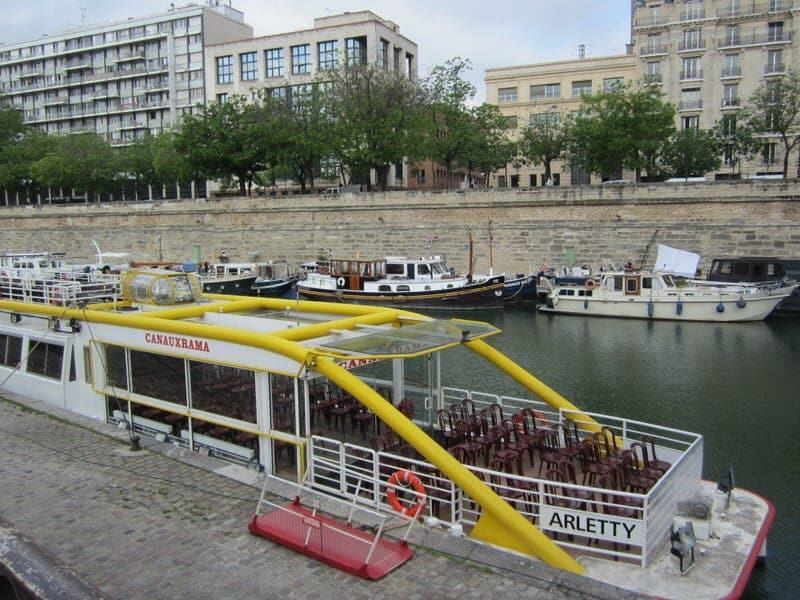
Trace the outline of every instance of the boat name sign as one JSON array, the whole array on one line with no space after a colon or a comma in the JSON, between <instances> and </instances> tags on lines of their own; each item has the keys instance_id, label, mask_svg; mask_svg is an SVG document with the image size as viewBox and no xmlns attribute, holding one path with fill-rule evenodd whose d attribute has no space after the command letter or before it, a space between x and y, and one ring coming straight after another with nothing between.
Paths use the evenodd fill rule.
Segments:
<instances>
[{"instance_id":1,"label":"boat name sign","mask_svg":"<svg viewBox=\"0 0 800 600\"><path fill-rule=\"evenodd\" d=\"M210 352L209 344L206 340L198 339L193 339L147 332L145 335L145 341L150 344L162 345L182 349L193 350L205 352Z\"/></svg>"},{"instance_id":2,"label":"boat name sign","mask_svg":"<svg viewBox=\"0 0 800 600\"><path fill-rule=\"evenodd\" d=\"M642 522L632 519L618 518L607 515L592 516L584 512L576 511L545 505L541 509L540 521L542 528L572 535L581 535L609 541L641 546L643 543Z\"/></svg>"}]
</instances>

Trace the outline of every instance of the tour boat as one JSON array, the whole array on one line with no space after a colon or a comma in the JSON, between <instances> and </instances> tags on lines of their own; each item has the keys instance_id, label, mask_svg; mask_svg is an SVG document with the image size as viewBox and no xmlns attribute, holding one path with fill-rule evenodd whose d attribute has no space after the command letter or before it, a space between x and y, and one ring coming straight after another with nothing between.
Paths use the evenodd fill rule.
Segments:
<instances>
[{"instance_id":1,"label":"tour boat","mask_svg":"<svg viewBox=\"0 0 800 600\"><path fill-rule=\"evenodd\" d=\"M317 502L305 507L300 496L282 503L263 493L249 527L252 532L364 577L377 578L412 557L411 547L379 536L401 525L433 528L487 546L515 561L523 554L553 566L644 595L675 598L735 597L742 592L756 560L764 551L775 508L760 496L734 486L732 475L713 483L702 481L704 438L699 434L618 416L584 412L487 343L501 331L485 322L436 318L385 307L203 294L196 274L149 270L123 273L119 298L22 297L25 301L0 300L0 393L21 395L127 429L132 437L142 435L228 461L240 476L264 470L268 481L279 480L314 492ZM469 351L520 385L521 396L505 396L490 390L464 390L442 354ZM376 533L338 522L338 514L324 513L327 501L344 503L351 520L360 510L382 519Z\"/></svg>"},{"instance_id":2,"label":"tour boat","mask_svg":"<svg viewBox=\"0 0 800 600\"><path fill-rule=\"evenodd\" d=\"M677 280L671 275L630 269L618 271L607 271L578 282L556 282L547 297L546 304L540 307L540 311L564 314L663 320L729 322L754 321L763 320L799 286L792 281L781 281L758 284L715 282L700 280Z\"/></svg>"},{"instance_id":3,"label":"tour boat","mask_svg":"<svg viewBox=\"0 0 800 600\"><path fill-rule=\"evenodd\" d=\"M297 291L300 298L349 303L400 306L435 309L463 309L501 306L503 302L505 275L479 277L455 275L442 256L435 256L412 258L396 256L375 260L331 258L326 268L306 272L306 278L297 282Z\"/></svg>"}]
</instances>

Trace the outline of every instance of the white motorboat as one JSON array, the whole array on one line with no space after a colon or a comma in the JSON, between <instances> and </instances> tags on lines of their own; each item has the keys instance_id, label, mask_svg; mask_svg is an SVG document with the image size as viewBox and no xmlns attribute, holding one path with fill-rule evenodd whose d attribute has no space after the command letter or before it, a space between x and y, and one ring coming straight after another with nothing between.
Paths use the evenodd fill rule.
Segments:
<instances>
[{"instance_id":1,"label":"white motorboat","mask_svg":"<svg viewBox=\"0 0 800 600\"><path fill-rule=\"evenodd\" d=\"M550 292L541 311L568 314L666 320L728 322L762 320L774 310L781 301L791 295L797 287L796 283L788 281L748 284L676 279L672 275L633 270L603 272L582 282L558 282Z\"/></svg>"}]
</instances>

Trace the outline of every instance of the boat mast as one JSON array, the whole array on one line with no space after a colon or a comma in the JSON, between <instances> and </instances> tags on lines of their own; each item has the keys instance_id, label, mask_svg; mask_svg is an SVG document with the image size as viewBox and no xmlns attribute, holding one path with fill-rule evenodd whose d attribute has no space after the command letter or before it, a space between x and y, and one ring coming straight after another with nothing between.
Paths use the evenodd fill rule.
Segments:
<instances>
[{"instance_id":1,"label":"boat mast","mask_svg":"<svg viewBox=\"0 0 800 600\"><path fill-rule=\"evenodd\" d=\"M489 219L488 224L488 232L489 254L489 276L492 277L493 275L493 245L492 226L492 221L493 220Z\"/></svg>"},{"instance_id":2,"label":"boat mast","mask_svg":"<svg viewBox=\"0 0 800 600\"><path fill-rule=\"evenodd\" d=\"M659 230L656 229L650 239L646 246L640 261L640 265L639 270L643 270L645 265L644 264L652 244L655 240L655 239L658 234Z\"/></svg>"},{"instance_id":3,"label":"boat mast","mask_svg":"<svg viewBox=\"0 0 800 600\"><path fill-rule=\"evenodd\" d=\"M470 282L472 281L474 264L473 263L473 239L471 231L469 234L469 243L468 247L469 251L468 258L468 273L467 275Z\"/></svg>"}]
</instances>

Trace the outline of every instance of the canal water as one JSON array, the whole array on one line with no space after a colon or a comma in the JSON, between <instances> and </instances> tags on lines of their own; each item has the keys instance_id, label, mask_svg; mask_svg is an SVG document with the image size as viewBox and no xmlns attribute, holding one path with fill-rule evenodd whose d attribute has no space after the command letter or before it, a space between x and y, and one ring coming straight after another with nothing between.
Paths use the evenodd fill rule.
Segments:
<instances>
[{"instance_id":1,"label":"canal water","mask_svg":"<svg viewBox=\"0 0 800 600\"><path fill-rule=\"evenodd\" d=\"M729 464L733 466L736 485L757 492L776 504L777 517L768 540L768 557L764 564L756 567L745 598L788 598L800 591L800 571L796 563L800 521L800 411L797 406L800 356L800 318L777 317L754 323L682 323L540 314L531 305L494 311L476 311L458 316L490 322L504 331L488 341L581 408L589 411L613 414L704 434L705 478L716 481ZM523 389L465 349L444 353L443 373L456 374L456 381L444 380L444 385L505 394L530 396Z\"/></svg>"}]
</instances>

